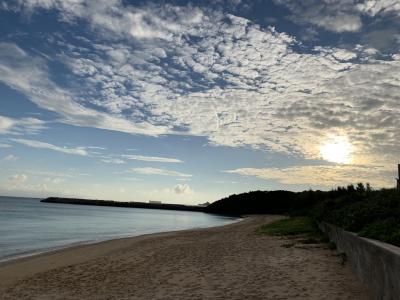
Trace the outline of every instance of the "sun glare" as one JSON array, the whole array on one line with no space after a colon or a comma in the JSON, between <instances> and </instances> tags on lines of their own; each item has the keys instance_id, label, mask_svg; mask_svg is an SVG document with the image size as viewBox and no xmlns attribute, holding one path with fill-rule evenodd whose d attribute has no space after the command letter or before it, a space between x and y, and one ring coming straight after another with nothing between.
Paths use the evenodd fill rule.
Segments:
<instances>
[{"instance_id":1,"label":"sun glare","mask_svg":"<svg viewBox=\"0 0 400 300\"><path fill-rule=\"evenodd\" d=\"M345 164L352 162L351 161L352 146L346 137L336 137L332 139L325 143L320 146L320 153L323 159L332 162L336 163Z\"/></svg>"}]
</instances>

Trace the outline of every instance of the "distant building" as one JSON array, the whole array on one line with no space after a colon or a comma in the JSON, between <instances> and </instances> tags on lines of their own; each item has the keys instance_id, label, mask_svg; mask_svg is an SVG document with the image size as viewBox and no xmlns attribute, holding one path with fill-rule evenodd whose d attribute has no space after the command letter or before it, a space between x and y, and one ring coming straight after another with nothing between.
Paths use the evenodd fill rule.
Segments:
<instances>
[{"instance_id":1,"label":"distant building","mask_svg":"<svg viewBox=\"0 0 400 300\"><path fill-rule=\"evenodd\" d=\"M162 202L161 201L149 200L149 203L154 204L162 204Z\"/></svg>"}]
</instances>

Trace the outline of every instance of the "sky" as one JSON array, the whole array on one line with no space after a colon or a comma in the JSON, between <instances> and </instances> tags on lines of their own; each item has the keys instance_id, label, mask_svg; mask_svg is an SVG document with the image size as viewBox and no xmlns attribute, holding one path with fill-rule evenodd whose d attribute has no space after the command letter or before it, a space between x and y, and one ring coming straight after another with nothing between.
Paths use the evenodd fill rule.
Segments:
<instances>
[{"instance_id":1,"label":"sky","mask_svg":"<svg viewBox=\"0 0 400 300\"><path fill-rule=\"evenodd\" d=\"M400 151L400 131L398 123L400 110L400 0L251 0L177 1L69 0L0 0L0 195L43 197L51 196L78 197L124 201L162 201L168 203L196 204L251 190L268 190L283 189L297 191L312 188L326 190L351 183L368 182L375 188L394 186Z\"/></svg>"}]
</instances>

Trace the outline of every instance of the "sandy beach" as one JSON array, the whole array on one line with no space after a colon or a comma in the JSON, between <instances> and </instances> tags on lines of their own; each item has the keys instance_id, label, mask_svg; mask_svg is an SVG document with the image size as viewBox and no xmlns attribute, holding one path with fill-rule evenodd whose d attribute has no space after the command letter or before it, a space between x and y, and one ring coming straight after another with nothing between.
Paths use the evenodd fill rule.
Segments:
<instances>
[{"instance_id":1,"label":"sandy beach","mask_svg":"<svg viewBox=\"0 0 400 300\"><path fill-rule=\"evenodd\" d=\"M348 265L342 265L340 257L334 251L312 245L297 244L292 247L284 247L289 243L287 239L255 234L255 230L260 225L279 218L278 216L256 216L226 226L149 235L115 240L89 245L80 246L10 262L0 266L0 299L247 299L369 299L367 292L353 274Z\"/></svg>"}]
</instances>

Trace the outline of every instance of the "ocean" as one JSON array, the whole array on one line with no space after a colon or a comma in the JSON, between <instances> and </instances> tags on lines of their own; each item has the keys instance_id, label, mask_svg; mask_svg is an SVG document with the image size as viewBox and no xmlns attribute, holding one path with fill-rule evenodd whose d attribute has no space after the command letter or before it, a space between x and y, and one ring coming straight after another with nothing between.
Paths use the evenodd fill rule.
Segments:
<instances>
[{"instance_id":1,"label":"ocean","mask_svg":"<svg viewBox=\"0 0 400 300\"><path fill-rule=\"evenodd\" d=\"M194 212L148 209L108 207L64 204L41 203L40 199L5 197L0 197L0 261L16 258L53 250L77 244L89 243L124 237L136 236L145 234L195 228L203 228L223 225L235 222L237 218Z\"/></svg>"}]
</instances>

